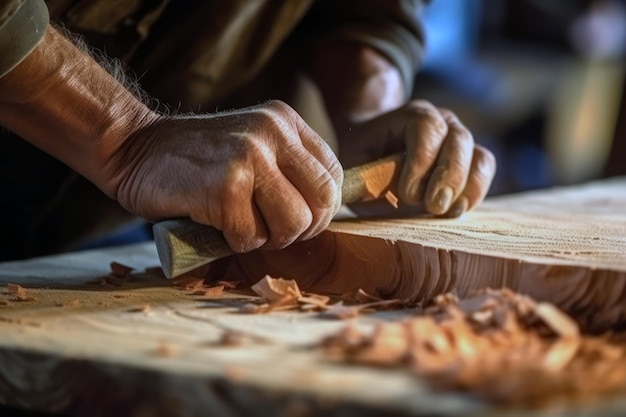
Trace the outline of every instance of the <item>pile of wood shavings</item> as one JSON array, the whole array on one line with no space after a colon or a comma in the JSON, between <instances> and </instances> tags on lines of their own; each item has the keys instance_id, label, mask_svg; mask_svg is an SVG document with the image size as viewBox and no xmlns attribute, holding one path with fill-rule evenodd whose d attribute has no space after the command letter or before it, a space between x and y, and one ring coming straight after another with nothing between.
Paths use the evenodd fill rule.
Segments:
<instances>
[{"instance_id":1,"label":"pile of wood shavings","mask_svg":"<svg viewBox=\"0 0 626 417\"><path fill-rule=\"evenodd\" d=\"M372 333L366 334L351 326L324 340L321 345L331 357L353 363L386 367L408 367L435 389L464 391L492 403L530 407L540 407L561 400L572 402L593 400L626 389L626 349L606 336L602 337L582 335L576 322L550 303L538 303L529 298L506 289L502 290L486 290L462 300L450 294L438 296L433 306L426 309L419 316L395 322L379 323Z\"/></svg>"}]
</instances>

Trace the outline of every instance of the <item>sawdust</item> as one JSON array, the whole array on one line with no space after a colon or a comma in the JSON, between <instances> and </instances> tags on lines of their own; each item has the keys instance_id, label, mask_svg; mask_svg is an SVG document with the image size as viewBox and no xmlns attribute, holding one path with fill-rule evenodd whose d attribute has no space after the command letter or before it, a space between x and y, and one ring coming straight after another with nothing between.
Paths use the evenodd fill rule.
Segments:
<instances>
[{"instance_id":1,"label":"sawdust","mask_svg":"<svg viewBox=\"0 0 626 417\"><path fill-rule=\"evenodd\" d=\"M329 357L346 362L381 367L397 367L408 368L429 383L433 389L462 391L493 403L531 407L543 406L560 400L585 401L626 389L626 350L623 344L617 344L608 337L582 335L575 321L553 305L546 303L536 303L533 299L505 290L486 290L460 301L452 293L438 296L433 305L422 310L418 316L398 321L379 323L371 333L362 332L350 325L320 343Z\"/></svg>"}]
</instances>

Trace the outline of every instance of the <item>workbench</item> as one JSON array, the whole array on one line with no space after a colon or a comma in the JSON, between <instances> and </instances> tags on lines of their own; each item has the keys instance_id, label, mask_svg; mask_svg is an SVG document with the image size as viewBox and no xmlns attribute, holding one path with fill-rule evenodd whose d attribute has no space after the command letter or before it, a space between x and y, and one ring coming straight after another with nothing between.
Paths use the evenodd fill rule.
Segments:
<instances>
[{"instance_id":1,"label":"workbench","mask_svg":"<svg viewBox=\"0 0 626 417\"><path fill-rule=\"evenodd\" d=\"M257 315L240 314L239 308L252 299L250 295L228 291L216 297L200 295L171 286L171 282L145 270L159 265L153 242L78 252L0 264L0 403L20 408L73 415L193 416L197 415L226 416L278 415L293 416L326 415L348 416L425 415L458 416L481 415L623 415L626 401L619 398L571 410L565 403L555 410L529 411L499 409L460 394L431 391L423 381L406 371L347 365L329 360L318 347L320 340L346 326L345 320L322 318L317 314L289 311ZM598 230L607 230L608 245L603 236L595 236L595 251L607 250L607 269L618 280L626 275L626 233L626 179L620 178L562 190L546 191L490 200L464 219L430 222L432 234L456 222L472 222L472 216L496 217L494 207L523 207L525 202L539 211L564 208L585 218ZM412 310L377 311L351 319L351 323L366 331L378 322L411 316ZM133 267L133 280L118 286L106 281L113 261ZM28 295L24 301L12 301L8 283L24 286ZM223 340L225 333L242 335L243 342L231 346ZM566 267L576 263L576 254L564 254ZM563 195L580 196L580 205L574 205Z\"/></svg>"}]
</instances>

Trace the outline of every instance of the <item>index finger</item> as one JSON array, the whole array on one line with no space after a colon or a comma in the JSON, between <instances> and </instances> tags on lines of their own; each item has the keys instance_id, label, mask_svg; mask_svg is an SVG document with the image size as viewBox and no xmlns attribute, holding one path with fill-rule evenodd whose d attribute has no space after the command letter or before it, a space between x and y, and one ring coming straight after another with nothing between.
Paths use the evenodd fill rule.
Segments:
<instances>
[{"instance_id":1,"label":"index finger","mask_svg":"<svg viewBox=\"0 0 626 417\"><path fill-rule=\"evenodd\" d=\"M406 145L406 161L400 176L398 191L402 201L411 205L421 204L424 191L424 179L432 169L440 151L441 146L448 131L448 126L445 120L436 107L426 101L412 102L404 111L401 116L405 118L404 122L405 128L404 134Z\"/></svg>"}]
</instances>

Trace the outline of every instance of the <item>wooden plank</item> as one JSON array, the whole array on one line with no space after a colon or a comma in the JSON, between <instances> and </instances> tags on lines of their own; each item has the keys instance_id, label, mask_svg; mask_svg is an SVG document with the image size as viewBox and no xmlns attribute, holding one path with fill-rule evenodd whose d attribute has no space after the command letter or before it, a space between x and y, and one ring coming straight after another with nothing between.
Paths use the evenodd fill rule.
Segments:
<instances>
[{"instance_id":1,"label":"wooden plank","mask_svg":"<svg viewBox=\"0 0 626 417\"><path fill-rule=\"evenodd\" d=\"M310 290L341 294L361 288L372 294L421 300L427 300L444 291L456 291L461 297L480 287L509 288L555 304L578 317L586 330L601 331L626 324L626 180L622 177L573 187L532 192L489 199L477 210L457 220L433 219L359 220L336 222L316 241L306 242L275 254L257 252L244 255L215 268L215 276L256 281L266 274L297 279L301 286Z\"/></svg>"},{"instance_id":2,"label":"wooden plank","mask_svg":"<svg viewBox=\"0 0 626 417\"><path fill-rule=\"evenodd\" d=\"M172 287L167 280L140 274L122 286L92 284L109 272L109 262L118 261L140 270L157 265L157 254L152 243L85 252L0 264L0 284L22 284L35 301L13 301L7 290L0 293L0 403L46 411L95 416L102 415L275 415L279 413L309 413L313 415L478 415L497 411L460 395L434 393L408 372L344 366L331 362L313 346L346 323L321 319L312 314L285 312L262 315L243 315L236 310L250 299L240 294L226 294L217 298L199 297ZM481 209L458 220L418 220L359 222L335 223L329 233L359 242L368 242L376 248L401 246L426 280L439 280L457 270L456 278L445 285L426 285L428 294L451 288L464 292L488 282L497 285L512 285L585 312L595 325L607 324L608 311L621 320L625 303L623 292L613 290L623 288L626 272L626 179L619 179L580 187L490 199ZM381 321L411 316L411 311L378 312L354 320L354 324L366 331ZM244 334L249 342L237 347L223 347L218 342L225 331ZM602 404L602 410L624 410L623 402ZM499 240L486 255L484 241L496 236ZM356 265L345 265L344 273L353 273ZM486 257L490 268L476 266Z\"/></svg>"}]
</instances>

